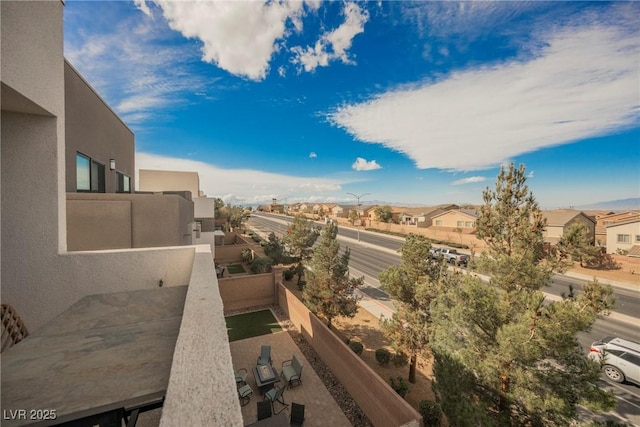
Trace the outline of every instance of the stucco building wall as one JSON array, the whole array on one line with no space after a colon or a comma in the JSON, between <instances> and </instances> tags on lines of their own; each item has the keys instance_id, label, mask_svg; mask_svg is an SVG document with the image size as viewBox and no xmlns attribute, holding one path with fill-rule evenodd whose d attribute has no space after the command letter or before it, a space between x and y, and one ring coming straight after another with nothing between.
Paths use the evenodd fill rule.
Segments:
<instances>
[{"instance_id":1,"label":"stucco building wall","mask_svg":"<svg viewBox=\"0 0 640 427\"><path fill-rule=\"evenodd\" d=\"M105 166L105 193L116 193L117 183L116 173L120 172L130 177L130 188L132 192L135 187L134 152L134 134L69 63L65 61L64 66L65 98L66 192L73 192L77 191L76 156L78 152L95 160ZM110 170L110 159L114 159L116 163L116 170Z\"/></svg>"},{"instance_id":2,"label":"stucco building wall","mask_svg":"<svg viewBox=\"0 0 640 427\"><path fill-rule=\"evenodd\" d=\"M69 251L171 246L188 245L192 243L193 204L179 194L134 194L67 193L67 242Z\"/></svg>"},{"instance_id":3,"label":"stucco building wall","mask_svg":"<svg viewBox=\"0 0 640 427\"><path fill-rule=\"evenodd\" d=\"M618 250L623 251L629 251L633 245L640 245L640 220L633 220L629 221L611 225L606 228L606 252L610 254L615 254ZM626 239L619 239L619 235L628 236L628 242L623 241Z\"/></svg>"},{"instance_id":4,"label":"stucco building wall","mask_svg":"<svg viewBox=\"0 0 640 427\"><path fill-rule=\"evenodd\" d=\"M143 191L161 192L164 191L190 191L193 198L200 197L199 182L199 177L197 172L170 171L156 170L146 170L140 169L138 176L138 190Z\"/></svg>"}]
</instances>

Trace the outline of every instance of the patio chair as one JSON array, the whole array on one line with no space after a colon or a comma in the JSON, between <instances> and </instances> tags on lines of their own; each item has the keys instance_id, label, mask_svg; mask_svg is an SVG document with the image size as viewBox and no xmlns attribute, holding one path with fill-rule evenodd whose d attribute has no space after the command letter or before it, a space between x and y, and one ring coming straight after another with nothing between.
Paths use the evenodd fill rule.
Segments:
<instances>
[{"instance_id":1,"label":"patio chair","mask_svg":"<svg viewBox=\"0 0 640 427\"><path fill-rule=\"evenodd\" d=\"M25 338L29 336L29 333L21 318L13 307L8 304L2 303L1 306L1 340L0 353L18 343Z\"/></svg>"},{"instance_id":2,"label":"patio chair","mask_svg":"<svg viewBox=\"0 0 640 427\"><path fill-rule=\"evenodd\" d=\"M304 416L305 410L305 405L292 402L291 405L291 409L290 426L302 427L304 422L305 414Z\"/></svg>"},{"instance_id":3,"label":"patio chair","mask_svg":"<svg viewBox=\"0 0 640 427\"><path fill-rule=\"evenodd\" d=\"M288 384L289 388L294 385L294 381L298 385L302 384L301 383L301 375L303 366L295 353L290 360L285 360L282 364L282 375Z\"/></svg>"},{"instance_id":4,"label":"patio chair","mask_svg":"<svg viewBox=\"0 0 640 427\"><path fill-rule=\"evenodd\" d=\"M289 405L285 403L283 394L286 387L277 388L279 387L275 386L266 393L264 399L270 401L274 414L278 414L284 410ZM275 411L275 404L276 402L280 403L284 407L279 411Z\"/></svg>"},{"instance_id":5,"label":"patio chair","mask_svg":"<svg viewBox=\"0 0 640 427\"><path fill-rule=\"evenodd\" d=\"M240 400L241 406L244 406L249 403L250 399L250 396L253 392L252 388L247 384L243 384L245 385L241 385L238 389L238 395Z\"/></svg>"},{"instance_id":6,"label":"patio chair","mask_svg":"<svg viewBox=\"0 0 640 427\"><path fill-rule=\"evenodd\" d=\"M270 402L264 401L258 401L257 404L257 419L258 421L272 416L272 408Z\"/></svg>"},{"instance_id":7,"label":"patio chair","mask_svg":"<svg viewBox=\"0 0 640 427\"><path fill-rule=\"evenodd\" d=\"M245 385L248 372L245 368L240 368L240 369L234 372L235 378L235 379L237 386Z\"/></svg>"},{"instance_id":8,"label":"patio chair","mask_svg":"<svg viewBox=\"0 0 640 427\"><path fill-rule=\"evenodd\" d=\"M270 354L271 352L271 346L261 346L261 353L257 360L257 365L271 365L272 361Z\"/></svg>"}]
</instances>

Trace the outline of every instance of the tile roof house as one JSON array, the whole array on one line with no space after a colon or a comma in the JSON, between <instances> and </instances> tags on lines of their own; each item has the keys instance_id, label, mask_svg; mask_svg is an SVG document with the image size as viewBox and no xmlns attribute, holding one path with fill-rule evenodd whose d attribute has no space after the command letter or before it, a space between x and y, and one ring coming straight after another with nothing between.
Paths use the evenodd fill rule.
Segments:
<instances>
[{"instance_id":1,"label":"tile roof house","mask_svg":"<svg viewBox=\"0 0 640 427\"><path fill-rule=\"evenodd\" d=\"M618 213L611 212L605 215L596 216L595 237L596 245L601 246L606 246L607 242L607 227L618 222L625 221L632 219L640 218L640 211L631 210L633 211L618 212Z\"/></svg>"},{"instance_id":2,"label":"tile roof house","mask_svg":"<svg viewBox=\"0 0 640 427\"><path fill-rule=\"evenodd\" d=\"M547 223L544 233L544 242L554 245L557 244L559 240L567 229L570 226L575 223L583 223L587 228L591 237L591 241L594 242L595 232L595 222L593 218L580 211L569 209L560 209L556 210L552 210L542 211L542 215L546 219Z\"/></svg>"},{"instance_id":3,"label":"tile roof house","mask_svg":"<svg viewBox=\"0 0 640 427\"><path fill-rule=\"evenodd\" d=\"M606 250L608 254L622 253L626 253L631 256L640 256L640 217L637 217L615 222L606 226Z\"/></svg>"},{"instance_id":4,"label":"tile roof house","mask_svg":"<svg viewBox=\"0 0 640 427\"><path fill-rule=\"evenodd\" d=\"M398 221L400 224L424 228L434 225L432 219L436 216L451 210L458 209L458 205L437 205L439 206L410 208L402 208L398 217Z\"/></svg>"},{"instance_id":5,"label":"tile roof house","mask_svg":"<svg viewBox=\"0 0 640 427\"><path fill-rule=\"evenodd\" d=\"M475 230L475 224L478 217L474 210L466 209L453 209L434 215L431 219L433 226L434 227L453 230L457 229L464 233L473 233Z\"/></svg>"}]
</instances>

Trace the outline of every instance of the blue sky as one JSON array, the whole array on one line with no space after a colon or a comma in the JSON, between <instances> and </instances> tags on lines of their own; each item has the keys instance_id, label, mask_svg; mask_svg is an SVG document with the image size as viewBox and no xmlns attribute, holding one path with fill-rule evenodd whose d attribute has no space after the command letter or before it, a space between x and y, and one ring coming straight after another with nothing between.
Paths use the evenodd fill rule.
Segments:
<instances>
[{"instance_id":1,"label":"blue sky","mask_svg":"<svg viewBox=\"0 0 640 427\"><path fill-rule=\"evenodd\" d=\"M186 2L159 0L113 1L70 1L64 6L65 55L136 134L136 169L197 170L203 192L231 203L260 203L274 198L298 201L354 201L347 193L371 193L360 201L375 200L398 204L481 203L483 189L494 184L500 165L510 161L525 164L530 175L528 184L543 208L565 207L640 196L640 2L428 2L214 1Z\"/></svg>"}]
</instances>

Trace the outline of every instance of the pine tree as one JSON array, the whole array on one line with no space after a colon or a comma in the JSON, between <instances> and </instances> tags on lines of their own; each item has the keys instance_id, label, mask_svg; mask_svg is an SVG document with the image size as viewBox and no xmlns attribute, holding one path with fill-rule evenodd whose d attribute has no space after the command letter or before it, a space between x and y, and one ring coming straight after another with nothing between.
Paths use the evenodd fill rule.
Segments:
<instances>
[{"instance_id":1,"label":"pine tree","mask_svg":"<svg viewBox=\"0 0 640 427\"><path fill-rule=\"evenodd\" d=\"M438 287L438 279L442 274L443 265L432 262L429 252L431 245L428 239L421 235L409 234L400 250L402 258L400 266L391 266L379 274L379 278L382 288L394 300L397 310L390 319L383 319L382 324L383 333L391 339L395 347L410 355L409 372L408 380L413 384L416 380L416 368L418 354L425 349L429 341L430 325L429 304L436 295Z\"/></svg>"},{"instance_id":2,"label":"pine tree","mask_svg":"<svg viewBox=\"0 0 640 427\"><path fill-rule=\"evenodd\" d=\"M330 329L333 319L337 317L354 317L358 309L358 298L353 291L363 284L365 278L349 278L349 269L350 251L348 247L341 256L340 252L340 246L336 240L338 227L332 223L326 226L322 232L320 244L314 249L307 283L303 291L303 299L312 312L325 318Z\"/></svg>"},{"instance_id":3,"label":"pine tree","mask_svg":"<svg viewBox=\"0 0 640 427\"><path fill-rule=\"evenodd\" d=\"M434 370L436 381L435 388L452 426L568 425L575 416L578 403L605 411L614 405L613 395L594 386L600 375L598 366L587 359L576 338L579 332L588 331L599 316L606 314L613 304L612 288L595 282L585 285L582 293L575 299L547 303L540 289L550 281L552 270L542 251L545 222L536 201L527 186L524 165L517 169L512 165L501 168L494 190L487 189L484 193L484 205L477 223L477 233L489 246L481 262L492 272L491 287L472 276L458 276L449 281L447 292L439 295L431 306L433 332L431 345L436 356Z\"/></svg>"},{"instance_id":4,"label":"pine tree","mask_svg":"<svg viewBox=\"0 0 640 427\"><path fill-rule=\"evenodd\" d=\"M312 248L319 234L317 230L313 228L313 223L307 220L303 213L295 216L293 221L287 230L287 234L283 239L290 253L296 261L297 284L299 285L302 277L305 262L310 259L312 252Z\"/></svg>"},{"instance_id":5,"label":"pine tree","mask_svg":"<svg viewBox=\"0 0 640 427\"><path fill-rule=\"evenodd\" d=\"M577 222L570 225L558 242L557 247L561 257L565 257L570 256L572 261L578 261L581 267L593 265L598 258L600 248L593 246L593 239L589 232L587 226L582 223Z\"/></svg>"}]
</instances>

